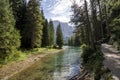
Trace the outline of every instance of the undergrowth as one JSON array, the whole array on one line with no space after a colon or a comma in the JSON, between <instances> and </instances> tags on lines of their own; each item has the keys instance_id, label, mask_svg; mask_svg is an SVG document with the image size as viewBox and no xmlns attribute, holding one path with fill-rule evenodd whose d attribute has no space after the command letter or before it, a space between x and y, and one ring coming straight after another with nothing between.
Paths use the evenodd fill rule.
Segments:
<instances>
[{"instance_id":1,"label":"undergrowth","mask_svg":"<svg viewBox=\"0 0 120 80\"><path fill-rule=\"evenodd\" d=\"M105 68L103 64L104 58L104 56L102 52L101 51L101 47L100 46L96 46L96 50L95 50L84 44L84 45L81 46L82 51L82 55L81 55L83 59L83 64L88 71L89 73L94 74L94 78L95 80L99 80L104 77L105 80L112 80L111 72L106 68Z\"/></svg>"},{"instance_id":2,"label":"undergrowth","mask_svg":"<svg viewBox=\"0 0 120 80\"><path fill-rule=\"evenodd\" d=\"M0 57L0 66L1 68L3 64L4 65L10 62L23 60L27 58L28 55L39 54L44 54L48 52L53 52L57 49L43 48L33 48L35 49L26 50L22 49L24 50L17 50L15 49L8 53L6 57L2 58L4 57Z\"/></svg>"}]
</instances>

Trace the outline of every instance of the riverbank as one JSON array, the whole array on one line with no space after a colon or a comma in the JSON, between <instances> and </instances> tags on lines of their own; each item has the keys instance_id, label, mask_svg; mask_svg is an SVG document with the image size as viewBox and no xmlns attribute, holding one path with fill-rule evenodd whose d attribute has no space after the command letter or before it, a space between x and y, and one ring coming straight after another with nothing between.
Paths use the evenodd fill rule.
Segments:
<instances>
[{"instance_id":1,"label":"riverbank","mask_svg":"<svg viewBox=\"0 0 120 80\"><path fill-rule=\"evenodd\" d=\"M94 80L92 79L100 80L98 79L107 80L112 80L112 75L109 69L105 66L104 66L103 62L105 58L104 55L104 54L101 50L101 46L99 45L95 47L97 48L95 49L90 48L92 47L87 46L83 46L81 47L82 53L81 57L83 58L83 62L82 66L83 64L83 69L82 73L84 73L84 76L83 74L81 75L80 76L78 80L84 80L82 79L87 80Z\"/></svg>"},{"instance_id":2,"label":"riverbank","mask_svg":"<svg viewBox=\"0 0 120 80\"><path fill-rule=\"evenodd\" d=\"M37 54L26 55L28 56L23 60L11 62L7 64L2 66L0 69L0 80L5 80L18 73L24 70L32 65L39 60L39 59L51 54L59 53L59 52L64 50L65 49L58 50L60 49L44 49L44 50L36 52Z\"/></svg>"}]
</instances>

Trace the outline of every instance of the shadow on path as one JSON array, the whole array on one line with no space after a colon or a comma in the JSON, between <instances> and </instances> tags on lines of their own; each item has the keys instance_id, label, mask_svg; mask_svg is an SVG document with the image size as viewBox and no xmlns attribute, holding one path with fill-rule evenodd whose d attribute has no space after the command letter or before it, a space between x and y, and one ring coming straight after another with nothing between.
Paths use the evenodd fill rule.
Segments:
<instances>
[{"instance_id":1,"label":"shadow on path","mask_svg":"<svg viewBox=\"0 0 120 80\"><path fill-rule=\"evenodd\" d=\"M120 53L116 50L110 45L106 44L102 44L102 51L104 55L105 59L103 63L104 63L104 65L110 69L113 75L113 78L116 80L120 80Z\"/></svg>"}]
</instances>

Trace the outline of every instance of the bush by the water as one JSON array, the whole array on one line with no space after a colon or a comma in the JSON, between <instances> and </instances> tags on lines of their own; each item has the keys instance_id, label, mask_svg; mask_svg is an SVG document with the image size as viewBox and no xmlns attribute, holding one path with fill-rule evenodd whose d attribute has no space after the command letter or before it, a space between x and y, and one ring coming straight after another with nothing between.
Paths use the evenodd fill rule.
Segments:
<instances>
[{"instance_id":1,"label":"bush by the water","mask_svg":"<svg viewBox=\"0 0 120 80\"><path fill-rule=\"evenodd\" d=\"M17 50L17 49L13 49L15 50L9 51L9 53L4 54L4 58L3 56L0 56L0 65L5 64L9 62L19 60L23 60L26 56L26 54L24 52L20 51Z\"/></svg>"},{"instance_id":2,"label":"bush by the water","mask_svg":"<svg viewBox=\"0 0 120 80\"><path fill-rule=\"evenodd\" d=\"M81 46L82 51L82 55L81 55L83 59L83 64L85 67L89 72L94 74L94 76L95 80L100 80L101 79L101 75L102 76L108 77L106 76L105 75L109 73L104 70L106 69L103 69L104 67L103 63L104 57L99 46L98 46L96 50L95 50L88 46L84 45ZM105 80L109 80L107 79L109 78L105 79ZM111 76L107 76L109 77ZM110 74L110 71L109 72Z\"/></svg>"}]
</instances>

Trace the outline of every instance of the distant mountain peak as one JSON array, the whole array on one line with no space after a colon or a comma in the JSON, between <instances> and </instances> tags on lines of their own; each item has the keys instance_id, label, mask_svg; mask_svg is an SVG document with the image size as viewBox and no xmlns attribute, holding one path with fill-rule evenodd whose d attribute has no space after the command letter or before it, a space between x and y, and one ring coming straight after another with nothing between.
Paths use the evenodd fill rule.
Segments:
<instances>
[{"instance_id":1,"label":"distant mountain peak","mask_svg":"<svg viewBox=\"0 0 120 80\"><path fill-rule=\"evenodd\" d=\"M59 23L61 24L61 28L63 33L65 43L66 41L67 43L67 41L73 34L73 32L74 28L67 23L65 22L61 22L57 20L55 20L53 21L55 32L56 34L56 30Z\"/></svg>"}]
</instances>

